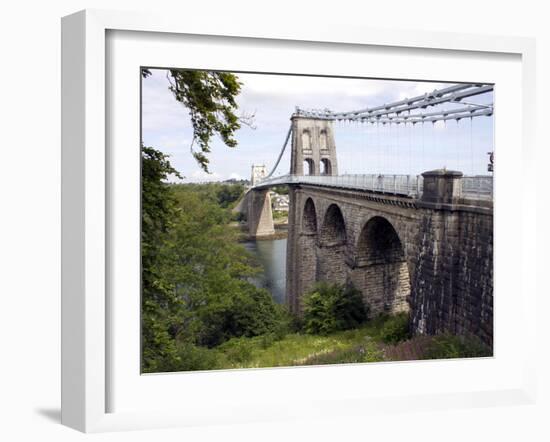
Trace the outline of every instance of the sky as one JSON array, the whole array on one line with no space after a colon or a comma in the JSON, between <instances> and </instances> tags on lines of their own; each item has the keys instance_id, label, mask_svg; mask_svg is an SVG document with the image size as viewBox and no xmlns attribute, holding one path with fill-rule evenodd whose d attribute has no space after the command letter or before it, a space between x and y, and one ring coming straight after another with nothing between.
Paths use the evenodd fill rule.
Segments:
<instances>
[{"instance_id":1,"label":"sky","mask_svg":"<svg viewBox=\"0 0 550 442\"><path fill-rule=\"evenodd\" d=\"M237 100L239 107L237 114L254 114L254 128L244 126L235 134L239 145L234 148L226 147L217 136L212 141L208 174L201 170L191 154L192 128L187 109L170 93L166 70L154 69L151 76L142 80L142 140L145 145L153 147L169 155L170 162L184 177L183 182L221 181L229 179L250 179L251 165L265 165L270 171L282 147L290 124L290 118L296 107L347 111L374 106L416 96L450 84L426 82L242 73L236 74L243 85ZM391 174L419 174L425 171L443 167L461 171L466 175L487 174L488 152L493 150L493 116L485 116L472 119L411 125L386 125L334 122L334 130L339 173L364 174L376 173ZM274 176L288 174L290 163L290 148L288 147ZM468 102L489 103L493 101L493 93L467 98ZM451 104L446 107L461 107Z\"/></svg>"}]
</instances>

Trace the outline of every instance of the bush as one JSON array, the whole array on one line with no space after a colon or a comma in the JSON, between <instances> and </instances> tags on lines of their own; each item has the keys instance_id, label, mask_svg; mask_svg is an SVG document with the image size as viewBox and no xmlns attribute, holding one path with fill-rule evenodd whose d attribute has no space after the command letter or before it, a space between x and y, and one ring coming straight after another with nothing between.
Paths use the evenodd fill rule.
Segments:
<instances>
[{"instance_id":1,"label":"bush","mask_svg":"<svg viewBox=\"0 0 550 442\"><path fill-rule=\"evenodd\" d=\"M177 350L180 361L177 367L169 371L209 370L219 368L220 364L218 362L217 354L215 351L186 342L177 344Z\"/></svg>"},{"instance_id":2,"label":"bush","mask_svg":"<svg viewBox=\"0 0 550 442\"><path fill-rule=\"evenodd\" d=\"M147 373L204 370L210 370L223 367L223 363L219 361L218 354L215 350L213 350L195 345L187 341L179 341L171 340L170 345L171 353L167 354L165 352L152 355L144 353L143 359L148 363L142 365L142 372Z\"/></svg>"},{"instance_id":3,"label":"bush","mask_svg":"<svg viewBox=\"0 0 550 442\"><path fill-rule=\"evenodd\" d=\"M444 334L442 335L434 336L425 354L425 359L439 359L458 358L481 357L485 357L492 356L492 349L487 346L477 338L472 336L464 336Z\"/></svg>"},{"instance_id":4,"label":"bush","mask_svg":"<svg viewBox=\"0 0 550 442\"><path fill-rule=\"evenodd\" d=\"M343 285L323 283L319 283L304 298L304 314L303 323L306 332L310 334L327 334L339 330L344 330L357 327L362 323L366 321L368 313L368 307L364 304L361 292L349 284Z\"/></svg>"},{"instance_id":5,"label":"bush","mask_svg":"<svg viewBox=\"0 0 550 442\"><path fill-rule=\"evenodd\" d=\"M242 364L247 362L250 358L252 354L252 350L254 346L255 342L247 338L245 338L234 338L226 342L216 349L222 352L230 363L235 364Z\"/></svg>"},{"instance_id":6,"label":"bush","mask_svg":"<svg viewBox=\"0 0 550 442\"><path fill-rule=\"evenodd\" d=\"M380 332L380 338L385 343L394 345L410 338L409 317L407 313L403 312L387 318L383 325Z\"/></svg>"},{"instance_id":7,"label":"bush","mask_svg":"<svg viewBox=\"0 0 550 442\"><path fill-rule=\"evenodd\" d=\"M280 219L284 219L288 217L288 212L274 210L272 213L273 219L276 220Z\"/></svg>"},{"instance_id":8,"label":"bush","mask_svg":"<svg viewBox=\"0 0 550 442\"><path fill-rule=\"evenodd\" d=\"M273 334L279 339L283 338L288 332L290 328L290 317L283 307L275 303L267 290L258 288L242 280L235 289L222 292L220 296L209 300L210 302L197 309L202 327L196 335L197 339L197 344L209 347L215 347L234 337L252 337L267 334Z\"/></svg>"}]
</instances>

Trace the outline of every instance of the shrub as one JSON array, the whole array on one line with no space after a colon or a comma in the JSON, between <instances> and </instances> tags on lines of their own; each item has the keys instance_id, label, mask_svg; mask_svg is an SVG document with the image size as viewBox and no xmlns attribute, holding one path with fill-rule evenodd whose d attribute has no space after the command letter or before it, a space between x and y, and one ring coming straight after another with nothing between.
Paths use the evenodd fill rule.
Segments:
<instances>
[{"instance_id":1,"label":"shrub","mask_svg":"<svg viewBox=\"0 0 550 442\"><path fill-rule=\"evenodd\" d=\"M402 312L388 318L384 323L380 332L380 337L383 342L389 344L396 344L410 338L409 319L409 314Z\"/></svg>"},{"instance_id":2,"label":"shrub","mask_svg":"<svg viewBox=\"0 0 550 442\"><path fill-rule=\"evenodd\" d=\"M288 212L274 210L272 213L273 219L284 219L288 217Z\"/></svg>"},{"instance_id":3,"label":"shrub","mask_svg":"<svg viewBox=\"0 0 550 442\"><path fill-rule=\"evenodd\" d=\"M218 368L220 364L218 362L217 355L215 351L186 342L176 342L176 349L178 357L178 362L177 364L160 371L181 371L204 370L210 370Z\"/></svg>"},{"instance_id":4,"label":"shrub","mask_svg":"<svg viewBox=\"0 0 550 442\"><path fill-rule=\"evenodd\" d=\"M344 330L356 327L367 320L368 308L364 303L362 297L361 292L351 285L343 285L323 283L319 283L304 298L304 316L303 320L305 331L311 334L327 334L339 330Z\"/></svg>"},{"instance_id":5,"label":"shrub","mask_svg":"<svg viewBox=\"0 0 550 442\"><path fill-rule=\"evenodd\" d=\"M219 296L210 298L208 303L201 305L197 310L201 325L201 329L196 335L198 345L206 346L211 348L219 345L232 338L245 337L252 337L267 334L273 334L278 339L282 339L289 331L291 318L283 307L275 303L267 290L257 288L243 280L235 287L228 287L227 292L220 292Z\"/></svg>"},{"instance_id":6,"label":"shrub","mask_svg":"<svg viewBox=\"0 0 550 442\"><path fill-rule=\"evenodd\" d=\"M487 346L477 338L472 336L465 336L442 334L443 335L434 336L425 354L425 359L439 359L458 358L481 357L485 357L492 356L492 349Z\"/></svg>"},{"instance_id":7,"label":"shrub","mask_svg":"<svg viewBox=\"0 0 550 442\"><path fill-rule=\"evenodd\" d=\"M252 354L252 350L254 346L254 342L248 338L240 337L242 338L234 338L226 342L217 349L222 352L230 363L237 364L242 364L249 360Z\"/></svg>"}]
</instances>

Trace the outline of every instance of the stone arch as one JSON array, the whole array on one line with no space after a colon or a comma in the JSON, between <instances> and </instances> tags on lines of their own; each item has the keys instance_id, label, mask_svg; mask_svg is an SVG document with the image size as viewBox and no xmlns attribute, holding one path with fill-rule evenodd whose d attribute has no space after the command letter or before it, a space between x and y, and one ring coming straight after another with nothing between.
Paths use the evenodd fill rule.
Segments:
<instances>
[{"instance_id":1,"label":"stone arch","mask_svg":"<svg viewBox=\"0 0 550 442\"><path fill-rule=\"evenodd\" d=\"M332 165L330 159L326 158L322 158L320 164L320 174L323 175L332 175Z\"/></svg>"},{"instance_id":2,"label":"stone arch","mask_svg":"<svg viewBox=\"0 0 550 442\"><path fill-rule=\"evenodd\" d=\"M325 245L338 245L345 244L347 240L347 230L343 214L340 208L337 204L331 204L327 209L325 213L319 239Z\"/></svg>"},{"instance_id":3,"label":"stone arch","mask_svg":"<svg viewBox=\"0 0 550 442\"><path fill-rule=\"evenodd\" d=\"M328 135L326 130L325 129L321 129L319 136L319 145L321 150L327 150L328 148Z\"/></svg>"},{"instance_id":4,"label":"stone arch","mask_svg":"<svg viewBox=\"0 0 550 442\"><path fill-rule=\"evenodd\" d=\"M305 202L303 210L302 223L302 233L309 234L317 234L317 217L316 212L315 205L312 198L307 198L306 202Z\"/></svg>"},{"instance_id":5,"label":"stone arch","mask_svg":"<svg viewBox=\"0 0 550 442\"><path fill-rule=\"evenodd\" d=\"M305 158L304 161L303 169L304 175L314 175L315 173L315 164L314 160L310 158Z\"/></svg>"},{"instance_id":6,"label":"stone arch","mask_svg":"<svg viewBox=\"0 0 550 442\"><path fill-rule=\"evenodd\" d=\"M380 263L398 260L404 260L404 250L400 239L394 227L385 217L379 216L375 216L370 218L361 231L358 240L356 248L356 257L358 261L367 261L373 263Z\"/></svg>"},{"instance_id":7,"label":"stone arch","mask_svg":"<svg viewBox=\"0 0 550 442\"><path fill-rule=\"evenodd\" d=\"M317 280L327 281L327 282L343 284L347 279L348 267L345 261L345 256L347 244L347 234L346 224L343 213L337 204L331 204L327 209L323 218L323 222L318 236L317 251Z\"/></svg>"},{"instance_id":8,"label":"stone arch","mask_svg":"<svg viewBox=\"0 0 550 442\"><path fill-rule=\"evenodd\" d=\"M389 220L382 216L372 216L364 225L359 235L355 246L354 263L354 268L351 274L351 279L355 286L363 292L364 299L370 306L372 315L383 313L396 313L409 310L408 300L411 290L411 284L409 272L406 260L405 249L397 231Z\"/></svg>"},{"instance_id":9,"label":"stone arch","mask_svg":"<svg viewBox=\"0 0 550 442\"><path fill-rule=\"evenodd\" d=\"M304 151L312 151L311 135L310 131L308 129L304 129L301 135L302 149Z\"/></svg>"}]
</instances>

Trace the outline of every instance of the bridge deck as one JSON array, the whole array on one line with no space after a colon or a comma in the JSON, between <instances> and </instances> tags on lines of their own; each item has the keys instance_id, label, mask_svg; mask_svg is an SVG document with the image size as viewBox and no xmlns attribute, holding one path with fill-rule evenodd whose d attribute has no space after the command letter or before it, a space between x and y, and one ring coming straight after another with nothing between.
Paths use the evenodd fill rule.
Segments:
<instances>
[{"instance_id":1,"label":"bridge deck","mask_svg":"<svg viewBox=\"0 0 550 442\"><path fill-rule=\"evenodd\" d=\"M287 175L267 179L256 184L252 189L263 189L279 185L298 184L311 184L319 186L378 192L416 198L420 198L423 190L423 179L421 175L387 175L365 174L332 176L320 175L316 176L306 175ZM493 196L493 183L492 176L464 176L462 180L462 194L464 198L491 200Z\"/></svg>"}]
</instances>

